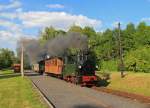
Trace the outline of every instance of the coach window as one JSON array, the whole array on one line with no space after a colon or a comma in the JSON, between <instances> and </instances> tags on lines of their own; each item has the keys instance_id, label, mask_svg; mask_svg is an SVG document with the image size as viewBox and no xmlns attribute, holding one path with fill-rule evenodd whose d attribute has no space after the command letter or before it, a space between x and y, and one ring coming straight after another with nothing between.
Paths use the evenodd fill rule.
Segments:
<instances>
[{"instance_id":1,"label":"coach window","mask_svg":"<svg viewBox=\"0 0 150 108\"><path fill-rule=\"evenodd\" d=\"M55 59L55 65L57 65L57 59Z\"/></svg>"}]
</instances>

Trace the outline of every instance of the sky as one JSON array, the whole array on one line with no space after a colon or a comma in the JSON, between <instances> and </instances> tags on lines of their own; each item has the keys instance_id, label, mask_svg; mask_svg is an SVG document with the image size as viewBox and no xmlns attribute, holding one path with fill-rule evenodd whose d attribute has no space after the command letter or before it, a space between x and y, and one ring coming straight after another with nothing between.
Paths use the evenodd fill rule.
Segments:
<instances>
[{"instance_id":1,"label":"sky","mask_svg":"<svg viewBox=\"0 0 150 108\"><path fill-rule=\"evenodd\" d=\"M61 29L67 31L71 25L78 25L82 27L89 26L93 27L96 31L103 31L108 28L114 28L117 22L121 22L121 25L123 29L127 24L131 22L137 25L139 22L144 21L148 23L149 25L150 17L150 0L0 0L0 48L8 48L14 50L16 49L16 41L22 37L31 38L36 38L39 36L39 32L43 30L45 27L52 26L56 28L57 29Z\"/></svg>"}]
</instances>

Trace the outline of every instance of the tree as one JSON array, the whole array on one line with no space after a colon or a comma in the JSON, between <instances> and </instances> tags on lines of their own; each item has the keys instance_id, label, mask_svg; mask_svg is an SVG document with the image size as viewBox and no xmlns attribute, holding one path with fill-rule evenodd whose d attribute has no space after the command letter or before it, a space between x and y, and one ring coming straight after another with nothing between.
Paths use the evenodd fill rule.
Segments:
<instances>
[{"instance_id":1,"label":"tree","mask_svg":"<svg viewBox=\"0 0 150 108\"><path fill-rule=\"evenodd\" d=\"M150 72L150 47L148 46L144 46L146 47L140 47L137 49L133 51L128 52L125 58L126 67L128 71L143 72Z\"/></svg>"},{"instance_id":2,"label":"tree","mask_svg":"<svg viewBox=\"0 0 150 108\"><path fill-rule=\"evenodd\" d=\"M135 48L135 38L134 38L136 31L134 24L130 23L129 23L124 31L123 30L122 36L123 48L125 52L126 52L134 48Z\"/></svg>"},{"instance_id":3,"label":"tree","mask_svg":"<svg viewBox=\"0 0 150 108\"><path fill-rule=\"evenodd\" d=\"M0 68L6 68L11 67L15 59L15 55L14 52L8 49L3 49L5 48L1 49L0 50Z\"/></svg>"},{"instance_id":4,"label":"tree","mask_svg":"<svg viewBox=\"0 0 150 108\"><path fill-rule=\"evenodd\" d=\"M99 53L101 59L108 60L114 57L115 57L116 53L115 51L116 49L116 43L115 42L116 40L114 35L115 35L114 31L113 31L109 29L108 29L104 32L103 32L102 36L99 36L99 39L96 40L99 41L99 45L97 45L97 55Z\"/></svg>"},{"instance_id":5,"label":"tree","mask_svg":"<svg viewBox=\"0 0 150 108\"><path fill-rule=\"evenodd\" d=\"M41 41L44 40L49 40L56 37L57 36L62 34L63 36L66 32L62 30L56 30L55 28L51 27L46 27L42 33L41 31L40 38L41 36Z\"/></svg>"},{"instance_id":6,"label":"tree","mask_svg":"<svg viewBox=\"0 0 150 108\"><path fill-rule=\"evenodd\" d=\"M137 27L136 33L134 39L135 37L135 42L137 43L135 43L137 48L144 45L148 45L150 42L150 30L149 32L150 28L149 26L147 26L145 22L142 22L140 23L139 24Z\"/></svg>"},{"instance_id":7,"label":"tree","mask_svg":"<svg viewBox=\"0 0 150 108\"><path fill-rule=\"evenodd\" d=\"M72 25L68 31L69 32L75 32L82 33L82 28L80 26L74 25L73 26Z\"/></svg>"},{"instance_id":8,"label":"tree","mask_svg":"<svg viewBox=\"0 0 150 108\"><path fill-rule=\"evenodd\" d=\"M84 34L90 38L91 37L96 36L96 32L95 31L92 27L86 26L85 28L84 26L83 33Z\"/></svg>"},{"instance_id":9,"label":"tree","mask_svg":"<svg viewBox=\"0 0 150 108\"><path fill-rule=\"evenodd\" d=\"M89 46L88 44L89 48L93 48L93 47L97 46L98 42L97 37L98 39L98 36L95 31L92 27L87 26L83 28L85 29L82 30L82 33L88 37L88 42Z\"/></svg>"},{"instance_id":10,"label":"tree","mask_svg":"<svg viewBox=\"0 0 150 108\"><path fill-rule=\"evenodd\" d=\"M121 30L120 29L121 39L121 43L123 51L123 57L124 57L127 64L126 63L127 66L134 65L133 61L137 61L138 65L137 63L138 68L136 69L131 69L134 71L145 71L144 68L142 67L146 67L145 69L149 69L147 67L150 60L148 58L149 51L146 50L150 50L146 47L150 47L150 26L146 25L146 23L145 22L141 22L135 27L136 26L132 23L127 24L126 28ZM116 67L117 67L116 64L119 58L118 47L118 29L107 29L103 32L96 32L94 29L94 28L87 26L83 28L79 26L75 25L74 25L70 27L70 28L67 32L77 32L81 34L86 35L88 38L88 46L90 50L94 55L97 58L95 59L97 63L102 64L102 62L107 62L107 65L111 64L109 65ZM62 34L65 36L66 32L62 31L63 30L56 30L55 28L51 27L47 27L41 34L41 38L40 38L45 44L45 40L46 41ZM71 48L73 49L68 49L68 52L66 53L72 54L74 55L77 51L78 50ZM138 53L139 56L133 55L137 53ZM146 58L142 57L143 54L144 56L145 54ZM139 51L141 50L139 49L145 49L143 50ZM139 62L142 61L142 63ZM136 70L139 69L141 70Z\"/></svg>"}]
</instances>

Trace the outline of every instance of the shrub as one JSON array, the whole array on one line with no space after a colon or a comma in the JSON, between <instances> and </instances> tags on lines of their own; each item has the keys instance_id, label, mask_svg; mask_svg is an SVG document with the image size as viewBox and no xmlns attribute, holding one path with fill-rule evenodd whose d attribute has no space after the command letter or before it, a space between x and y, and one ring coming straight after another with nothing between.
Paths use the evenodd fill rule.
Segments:
<instances>
[{"instance_id":1,"label":"shrub","mask_svg":"<svg viewBox=\"0 0 150 108\"><path fill-rule=\"evenodd\" d=\"M101 70L106 70L113 71L117 71L117 65L118 67L117 60L110 60L108 61L102 61L101 68Z\"/></svg>"},{"instance_id":2,"label":"shrub","mask_svg":"<svg viewBox=\"0 0 150 108\"><path fill-rule=\"evenodd\" d=\"M144 47L141 47L133 51L131 51L128 53L127 54L125 58L125 62L126 68L128 71L143 72L150 72L150 47L148 46Z\"/></svg>"}]
</instances>

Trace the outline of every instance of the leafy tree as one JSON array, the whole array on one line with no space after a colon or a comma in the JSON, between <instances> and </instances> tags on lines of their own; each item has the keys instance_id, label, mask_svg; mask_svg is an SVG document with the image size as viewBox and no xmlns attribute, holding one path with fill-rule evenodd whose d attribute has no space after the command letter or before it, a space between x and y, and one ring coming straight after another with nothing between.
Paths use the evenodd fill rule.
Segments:
<instances>
[{"instance_id":1,"label":"leafy tree","mask_svg":"<svg viewBox=\"0 0 150 108\"><path fill-rule=\"evenodd\" d=\"M73 26L72 25L68 31L69 32L75 32L82 33L82 28L80 26L74 25Z\"/></svg>"},{"instance_id":2,"label":"leafy tree","mask_svg":"<svg viewBox=\"0 0 150 108\"><path fill-rule=\"evenodd\" d=\"M85 28L84 26L83 33L84 34L89 37L97 36L96 35L96 34L95 30L91 27L86 26Z\"/></svg>"},{"instance_id":3,"label":"leafy tree","mask_svg":"<svg viewBox=\"0 0 150 108\"><path fill-rule=\"evenodd\" d=\"M114 34L112 30L108 29L101 35L103 36L100 36L99 40L99 44L96 49L98 50L96 52L98 55L99 53L101 57L99 58L103 59L108 60L115 56L114 52L115 54L114 50L115 52L115 44L116 46Z\"/></svg>"},{"instance_id":4,"label":"leafy tree","mask_svg":"<svg viewBox=\"0 0 150 108\"><path fill-rule=\"evenodd\" d=\"M1 49L0 50L0 68L6 68L11 67L14 61L15 57L15 56L14 52L8 49L3 49L5 48Z\"/></svg>"},{"instance_id":5,"label":"leafy tree","mask_svg":"<svg viewBox=\"0 0 150 108\"><path fill-rule=\"evenodd\" d=\"M128 53L125 58L125 61L127 70L131 71L135 71L138 72L136 71L143 72L150 72L150 47L148 46L144 47L140 47L137 49L133 51L128 52Z\"/></svg>"},{"instance_id":6,"label":"leafy tree","mask_svg":"<svg viewBox=\"0 0 150 108\"><path fill-rule=\"evenodd\" d=\"M146 23L144 22L142 22L137 25L136 27L135 25L131 23L127 24L126 28L121 30L120 29L121 35L121 42L123 50L123 55L125 62L127 71L128 70L137 71L148 72L149 68L150 61L149 58L150 37L150 26L146 25ZM108 69L112 69L114 72L114 69L116 69L117 62L119 57L118 48L118 29L107 29L103 32L97 32L91 27L85 26L87 27L81 28L80 26L74 25L70 27L70 28L67 32L77 32L86 35L88 38L88 44L90 51L94 54L96 62L99 63L99 67L103 66L101 64L106 67L108 66L106 65L110 65L110 68ZM51 27L47 27L41 34L41 38L40 38L43 42L44 43L45 41L55 37L59 35L57 34L65 34L66 32L60 30L56 30L55 28ZM72 48L73 49L68 49L68 54L72 54L73 55L77 53L77 50ZM112 66L114 67L111 68L111 65ZM136 66L133 65L137 64L136 65ZM104 69L103 67L101 68Z\"/></svg>"},{"instance_id":7,"label":"leafy tree","mask_svg":"<svg viewBox=\"0 0 150 108\"><path fill-rule=\"evenodd\" d=\"M84 30L83 28L82 33L88 37L88 40L89 48L93 48L95 45L96 47L99 41L97 40L98 36L93 28L91 27L86 26L85 28L84 26Z\"/></svg>"},{"instance_id":8,"label":"leafy tree","mask_svg":"<svg viewBox=\"0 0 150 108\"><path fill-rule=\"evenodd\" d=\"M67 33L66 32L62 30L56 30L55 28L51 27L46 27L42 33L41 31L40 38L41 36L41 41L44 40L49 40L56 37L57 36L63 34Z\"/></svg>"},{"instance_id":9,"label":"leafy tree","mask_svg":"<svg viewBox=\"0 0 150 108\"><path fill-rule=\"evenodd\" d=\"M136 44L136 48L137 47L144 45L149 45L150 41L150 30L149 32L150 28L150 27L146 25L146 23L145 22L141 22L138 26L137 29L135 36L136 41L135 39Z\"/></svg>"},{"instance_id":10,"label":"leafy tree","mask_svg":"<svg viewBox=\"0 0 150 108\"><path fill-rule=\"evenodd\" d=\"M122 36L123 38L123 49L126 51L128 51L134 48L135 48L135 42L134 38L136 31L134 24L130 23L129 23L126 28L123 32Z\"/></svg>"}]
</instances>

